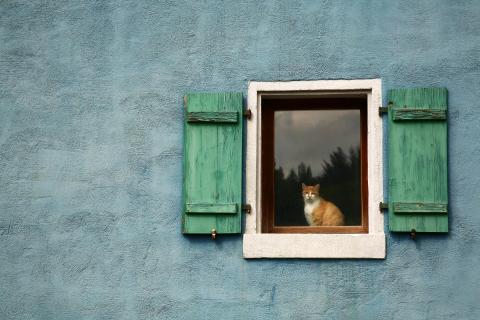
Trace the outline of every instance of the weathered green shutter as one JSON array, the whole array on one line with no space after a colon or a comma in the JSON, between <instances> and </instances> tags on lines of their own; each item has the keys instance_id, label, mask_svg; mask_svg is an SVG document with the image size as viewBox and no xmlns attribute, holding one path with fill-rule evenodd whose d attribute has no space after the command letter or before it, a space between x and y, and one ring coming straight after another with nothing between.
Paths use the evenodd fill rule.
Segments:
<instances>
[{"instance_id":1,"label":"weathered green shutter","mask_svg":"<svg viewBox=\"0 0 480 320\"><path fill-rule=\"evenodd\" d=\"M389 90L388 95L388 136L389 178L389 231L408 232L414 230L418 232L448 232L447 152L447 90L443 88L419 88L415 89L401 89Z\"/></svg>"},{"instance_id":2,"label":"weathered green shutter","mask_svg":"<svg viewBox=\"0 0 480 320\"><path fill-rule=\"evenodd\" d=\"M217 234L227 233L241 233L242 170L242 157L243 99L241 93L193 93L186 96L186 106L184 140L184 186L183 233L194 234L211 233L214 228Z\"/></svg>"}]
</instances>

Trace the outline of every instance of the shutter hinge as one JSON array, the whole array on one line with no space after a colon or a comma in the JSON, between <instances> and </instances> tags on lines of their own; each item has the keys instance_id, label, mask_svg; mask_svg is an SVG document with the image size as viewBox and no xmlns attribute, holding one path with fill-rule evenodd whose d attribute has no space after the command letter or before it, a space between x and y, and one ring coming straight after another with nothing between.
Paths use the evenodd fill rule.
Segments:
<instances>
[{"instance_id":1,"label":"shutter hinge","mask_svg":"<svg viewBox=\"0 0 480 320\"><path fill-rule=\"evenodd\" d=\"M251 119L252 115L252 113L250 109L247 109L243 111L243 116L247 118L247 119Z\"/></svg>"},{"instance_id":2,"label":"shutter hinge","mask_svg":"<svg viewBox=\"0 0 480 320\"><path fill-rule=\"evenodd\" d=\"M377 112L379 112L379 116L383 116L381 115L386 114L388 113L388 109L390 108L386 107L379 107L379 111Z\"/></svg>"},{"instance_id":3,"label":"shutter hinge","mask_svg":"<svg viewBox=\"0 0 480 320\"><path fill-rule=\"evenodd\" d=\"M246 204L242 205L242 210L249 214L251 213L251 208L252 208L250 204Z\"/></svg>"},{"instance_id":4,"label":"shutter hinge","mask_svg":"<svg viewBox=\"0 0 480 320\"><path fill-rule=\"evenodd\" d=\"M388 210L389 205L387 204L389 203L380 202L379 204L379 208L380 212L383 212L384 210Z\"/></svg>"},{"instance_id":5,"label":"shutter hinge","mask_svg":"<svg viewBox=\"0 0 480 320\"><path fill-rule=\"evenodd\" d=\"M378 113L379 111L379 116L382 116L384 114L388 114L389 108L389 107L394 105L393 104L391 101L389 102L387 107L381 107L383 106L379 107Z\"/></svg>"},{"instance_id":6,"label":"shutter hinge","mask_svg":"<svg viewBox=\"0 0 480 320\"><path fill-rule=\"evenodd\" d=\"M416 236L417 234L415 229L412 229L410 233L410 239L412 240L416 240Z\"/></svg>"}]
</instances>

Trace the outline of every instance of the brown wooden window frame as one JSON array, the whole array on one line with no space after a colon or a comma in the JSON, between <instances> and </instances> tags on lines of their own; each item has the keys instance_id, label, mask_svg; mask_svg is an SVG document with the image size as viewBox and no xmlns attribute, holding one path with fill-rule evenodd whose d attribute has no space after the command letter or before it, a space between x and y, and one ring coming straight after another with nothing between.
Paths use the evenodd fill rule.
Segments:
<instances>
[{"instance_id":1,"label":"brown wooden window frame","mask_svg":"<svg viewBox=\"0 0 480 320\"><path fill-rule=\"evenodd\" d=\"M276 95L278 96L266 96L262 97L262 107L261 130L262 141L261 148L261 169L262 219L262 233L311 233L342 234L369 233L368 212L368 181L367 110L367 96L355 96L341 95L333 97L301 97ZM360 149L361 203L361 216L362 223L358 226L274 226L275 213L274 162L274 115L275 111L295 111L297 110L359 110L361 123L360 128Z\"/></svg>"}]
</instances>

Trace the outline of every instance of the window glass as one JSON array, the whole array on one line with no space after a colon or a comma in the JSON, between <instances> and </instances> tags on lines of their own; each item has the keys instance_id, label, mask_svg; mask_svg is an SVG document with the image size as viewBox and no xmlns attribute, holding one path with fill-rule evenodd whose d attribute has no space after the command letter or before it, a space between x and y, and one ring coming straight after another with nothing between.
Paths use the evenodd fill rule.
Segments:
<instances>
[{"instance_id":1,"label":"window glass","mask_svg":"<svg viewBox=\"0 0 480 320\"><path fill-rule=\"evenodd\" d=\"M274 226L357 226L362 225L360 142L361 119L359 110L306 110L284 111L275 110L274 115L274 159L275 163L274 174Z\"/></svg>"}]
</instances>

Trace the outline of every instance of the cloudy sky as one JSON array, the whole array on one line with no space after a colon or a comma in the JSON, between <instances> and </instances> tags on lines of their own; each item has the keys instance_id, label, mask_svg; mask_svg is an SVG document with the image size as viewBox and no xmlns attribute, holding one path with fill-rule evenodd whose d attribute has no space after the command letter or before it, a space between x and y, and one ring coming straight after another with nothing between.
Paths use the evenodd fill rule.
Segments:
<instances>
[{"instance_id":1,"label":"cloudy sky","mask_svg":"<svg viewBox=\"0 0 480 320\"><path fill-rule=\"evenodd\" d=\"M292 167L296 170L301 161L310 166L314 175L321 174L323 160L328 160L331 152L340 147L347 152L350 147L358 147L360 140L360 112L357 110L310 110L306 111L275 111L275 156L276 166L282 166L286 175Z\"/></svg>"}]
</instances>

